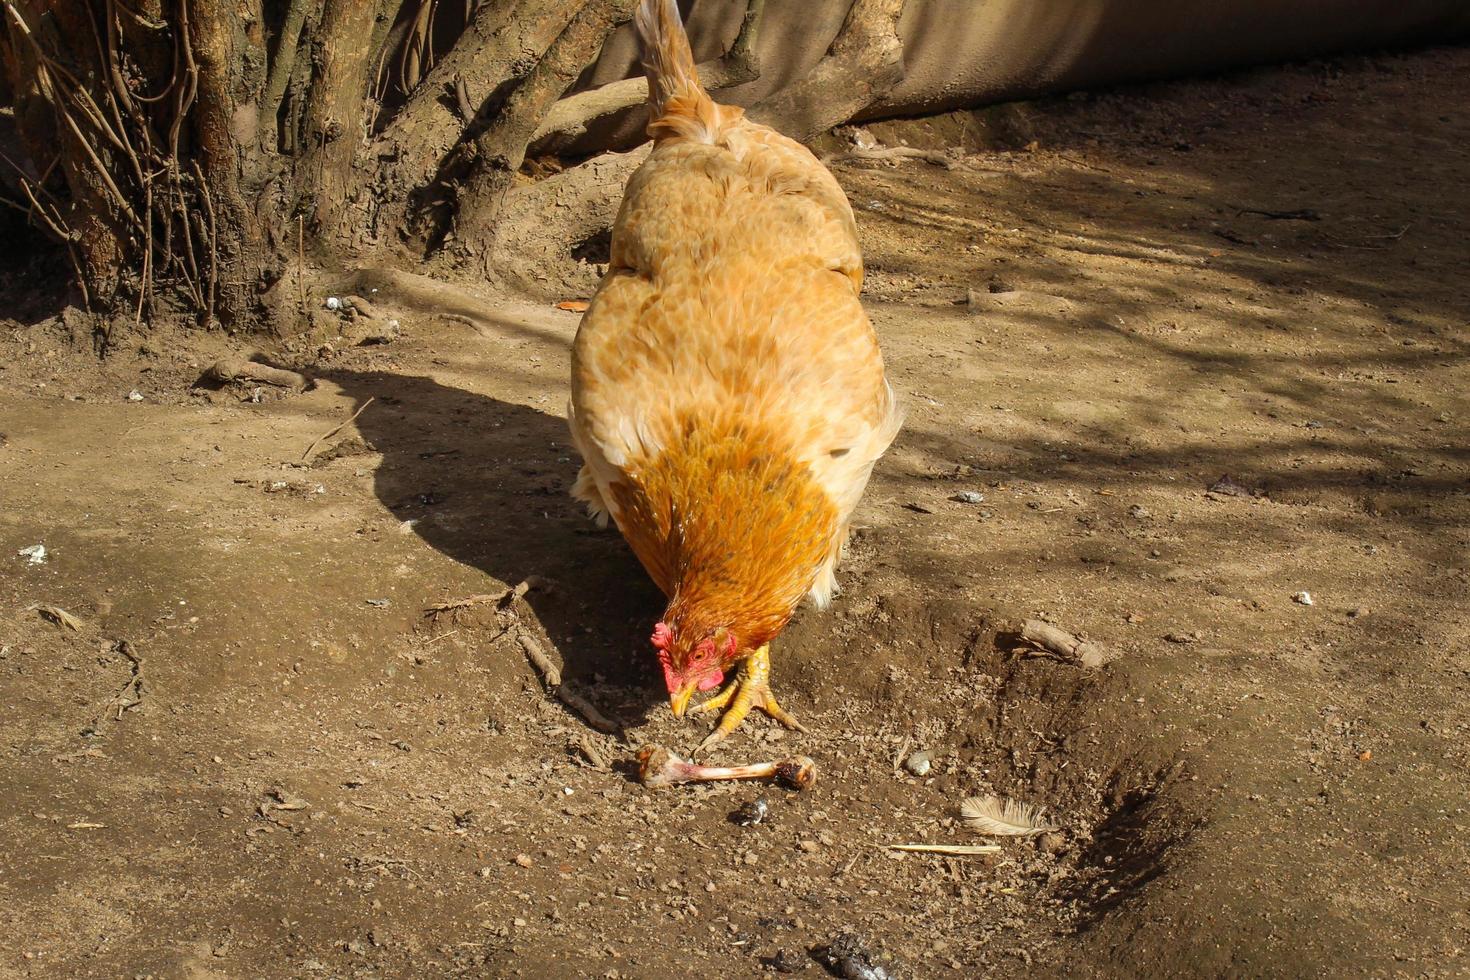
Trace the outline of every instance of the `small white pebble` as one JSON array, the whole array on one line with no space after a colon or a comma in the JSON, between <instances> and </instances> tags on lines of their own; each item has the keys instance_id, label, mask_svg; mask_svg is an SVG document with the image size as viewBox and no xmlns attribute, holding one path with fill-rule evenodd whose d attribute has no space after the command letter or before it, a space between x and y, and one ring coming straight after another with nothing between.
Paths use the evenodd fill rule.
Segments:
<instances>
[{"instance_id":1,"label":"small white pebble","mask_svg":"<svg viewBox=\"0 0 1470 980\"><path fill-rule=\"evenodd\" d=\"M1306 591L1302 591L1295 593L1292 597L1293 601L1304 606L1312 606L1314 601L1310 593Z\"/></svg>"},{"instance_id":2,"label":"small white pebble","mask_svg":"<svg viewBox=\"0 0 1470 980\"><path fill-rule=\"evenodd\" d=\"M327 310L336 311L342 308L342 302L338 297L332 296L328 296L325 301L325 306Z\"/></svg>"},{"instance_id":3,"label":"small white pebble","mask_svg":"<svg viewBox=\"0 0 1470 980\"><path fill-rule=\"evenodd\" d=\"M144 396L137 390L135 389L130 391L127 396L127 400L133 402L140 402L144 400Z\"/></svg>"}]
</instances>

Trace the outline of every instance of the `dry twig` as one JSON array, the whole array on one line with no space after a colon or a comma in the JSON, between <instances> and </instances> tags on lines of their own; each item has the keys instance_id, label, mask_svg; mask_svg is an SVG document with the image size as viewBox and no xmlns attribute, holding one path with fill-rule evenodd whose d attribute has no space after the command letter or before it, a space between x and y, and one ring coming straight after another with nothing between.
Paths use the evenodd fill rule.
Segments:
<instances>
[{"instance_id":1,"label":"dry twig","mask_svg":"<svg viewBox=\"0 0 1470 980\"><path fill-rule=\"evenodd\" d=\"M320 444L339 432L358 418L375 400L375 396L371 396L346 420L316 439L309 445L301 458L303 462L307 461Z\"/></svg>"},{"instance_id":2,"label":"dry twig","mask_svg":"<svg viewBox=\"0 0 1470 980\"><path fill-rule=\"evenodd\" d=\"M1039 620L1027 620L1021 626L1019 635L1022 639L1034 644L1047 652L1089 668L1098 668L1118 658L1120 654L1100 644L1082 639L1064 630Z\"/></svg>"},{"instance_id":3,"label":"dry twig","mask_svg":"<svg viewBox=\"0 0 1470 980\"><path fill-rule=\"evenodd\" d=\"M50 605L39 605L35 607L37 612L41 617L58 626L75 632L80 631L83 622L61 607Z\"/></svg>"},{"instance_id":4,"label":"dry twig","mask_svg":"<svg viewBox=\"0 0 1470 980\"><path fill-rule=\"evenodd\" d=\"M882 846L889 850L909 852L929 853L950 856L968 856L996 853L1003 849L998 845L952 845L930 844L891 844Z\"/></svg>"}]
</instances>

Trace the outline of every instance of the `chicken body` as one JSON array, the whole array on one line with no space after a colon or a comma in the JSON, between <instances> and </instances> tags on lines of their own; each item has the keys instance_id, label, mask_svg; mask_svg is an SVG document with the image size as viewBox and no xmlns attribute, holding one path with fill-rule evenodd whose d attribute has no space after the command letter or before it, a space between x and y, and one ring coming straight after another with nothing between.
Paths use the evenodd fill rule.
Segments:
<instances>
[{"instance_id":1,"label":"chicken body","mask_svg":"<svg viewBox=\"0 0 1470 980\"><path fill-rule=\"evenodd\" d=\"M835 179L804 147L711 101L699 85L673 0L645 0L638 15L653 106L654 151L630 180L612 235L610 267L579 328L573 351L571 430L585 463L572 492L603 522L610 516L670 603L653 636L675 712L681 715L693 691L713 689L737 661L748 660L743 675L712 703L729 709L704 748L735 727L752 704L794 725L769 692L767 649L806 595L825 606L851 516L875 463L896 436L901 420L872 327L859 302L862 266L851 209Z\"/></svg>"}]
</instances>

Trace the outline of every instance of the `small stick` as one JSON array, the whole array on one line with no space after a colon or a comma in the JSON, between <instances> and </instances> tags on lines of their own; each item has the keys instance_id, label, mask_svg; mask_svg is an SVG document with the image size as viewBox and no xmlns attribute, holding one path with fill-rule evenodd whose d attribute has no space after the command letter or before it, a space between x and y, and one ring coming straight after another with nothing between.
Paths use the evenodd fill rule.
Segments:
<instances>
[{"instance_id":1,"label":"small stick","mask_svg":"<svg viewBox=\"0 0 1470 980\"><path fill-rule=\"evenodd\" d=\"M474 606L493 603L506 608L523 597L533 588L549 588L546 580L537 575L531 575L499 595L485 594L475 594L451 602L434 605L425 609L425 615L435 615L456 611Z\"/></svg>"},{"instance_id":2,"label":"small stick","mask_svg":"<svg viewBox=\"0 0 1470 980\"><path fill-rule=\"evenodd\" d=\"M560 668L551 660L534 639L524 633L520 633L517 638L528 658L543 676L543 682L547 688L555 690L559 688L562 682Z\"/></svg>"},{"instance_id":3,"label":"small stick","mask_svg":"<svg viewBox=\"0 0 1470 980\"><path fill-rule=\"evenodd\" d=\"M556 696L564 705L577 713L593 728L605 734L620 734L622 730L619 725L607 717L589 701L562 684L556 690Z\"/></svg>"},{"instance_id":4,"label":"small stick","mask_svg":"<svg viewBox=\"0 0 1470 980\"><path fill-rule=\"evenodd\" d=\"M321 443L339 432L358 418L375 400L375 396L371 396L346 420L318 438L309 446L301 458L303 462L307 460Z\"/></svg>"},{"instance_id":5,"label":"small stick","mask_svg":"<svg viewBox=\"0 0 1470 980\"><path fill-rule=\"evenodd\" d=\"M599 745L587 735L583 734L578 740L576 747L590 766L601 771L611 771L610 761Z\"/></svg>"},{"instance_id":6,"label":"small stick","mask_svg":"<svg viewBox=\"0 0 1470 980\"><path fill-rule=\"evenodd\" d=\"M36 610L41 617L58 626L77 632L82 628L82 621L61 607L50 605L37 605Z\"/></svg>"},{"instance_id":7,"label":"small stick","mask_svg":"<svg viewBox=\"0 0 1470 980\"><path fill-rule=\"evenodd\" d=\"M605 715L592 703L563 684L561 670L536 641L524 632L518 632L516 637L527 657L542 675L544 685L549 693L556 697L560 702L583 718L591 727L606 734L620 734L622 730L620 726Z\"/></svg>"},{"instance_id":8,"label":"small stick","mask_svg":"<svg viewBox=\"0 0 1470 980\"><path fill-rule=\"evenodd\" d=\"M662 788L690 782L773 778L777 784L789 789L802 790L810 787L816 781L817 771L815 761L803 755L777 761L730 767L703 766L684 760L661 746L647 746L639 752L640 779L644 785L653 788Z\"/></svg>"},{"instance_id":9,"label":"small stick","mask_svg":"<svg viewBox=\"0 0 1470 980\"><path fill-rule=\"evenodd\" d=\"M1119 654L1102 645L1082 639L1053 625L1037 620L1027 620L1022 625L1020 631L1021 638L1035 644L1052 653L1090 668L1100 667L1118 658Z\"/></svg>"},{"instance_id":10,"label":"small stick","mask_svg":"<svg viewBox=\"0 0 1470 980\"><path fill-rule=\"evenodd\" d=\"M1261 216L1269 220L1286 220L1317 221L1321 220L1320 214L1314 210L1307 208L1287 210L1273 210L1249 208L1241 208L1237 210L1237 216L1249 214Z\"/></svg>"},{"instance_id":11,"label":"small stick","mask_svg":"<svg viewBox=\"0 0 1470 980\"><path fill-rule=\"evenodd\" d=\"M891 844L883 845L886 849L896 851L930 853L953 856L964 856L995 853L1003 849L998 845L942 845L920 844Z\"/></svg>"},{"instance_id":12,"label":"small stick","mask_svg":"<svg viewBox=\"0 0 1470 980\"><path fill-rule=\"evenodd\" d=\"M207 373L210 377L225 382L243 379L281 387L305 388L309 380L298 372L277 368L240 358L225 358L212 365Z\"/></svg>"}]
</instances>

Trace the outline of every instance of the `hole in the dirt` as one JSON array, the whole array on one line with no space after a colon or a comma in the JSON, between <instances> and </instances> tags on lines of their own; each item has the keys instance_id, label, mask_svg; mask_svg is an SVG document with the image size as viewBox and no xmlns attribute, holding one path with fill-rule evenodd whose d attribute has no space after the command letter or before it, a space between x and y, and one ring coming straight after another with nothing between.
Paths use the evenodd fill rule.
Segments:
<instances>
[{"instance_id":1,"label":"hole in the dirt","mask_svg":"<svg viewBox=\"0 0 1470 980\"><path fill-rule=\"evenodd\" d=\"M947 796L994 795L1039 807L1062 830L1046 836L1025 859L1041 890L1074 909L1066 927L1084 930L1135 896L1140 888L1166 872L1171 855L1201 818L1181 789L1179 745L1162 736L1137 677L1124 665L1100 669L1016 654L1015 621L961 599L880 589L874 581L844 602L838 631L828 622L793 624L813 663L838 662L843 627L886 655L848 666L841 680L850 693L865 697L899 729L942 755L946 744L955 747L955 762L944 765L939 778Z\"/></svg>"},{"instance_id":2,"label":"hole in the dirt","mask_svg":"<svg viewBox=\"0 0 1470 980\"><path fill-rule=\"evenodd\" d=\"M571 257L577 261L597 265L610 263L611 229L605 229L576 242L571 250Z\"/></svg>"},{"instance_id":3,"label":"hole in the dirt","mask_svg":"<svg viewBox=\"0 0 1470 980\"><path fill-rule=\"evenodd\" d=\"M1108 815L1092 828L1092 840L1076 857L1077 873L1061 891L1061 898L1075 904L1081 913L1073 926L1078 931L1086 931L1137 893L1145 885L1167 872L1169 853L1189 836L1193 824L1168 803L1161 789L1174 772L1122 791Z\"/></svg>"}]
</instances>

